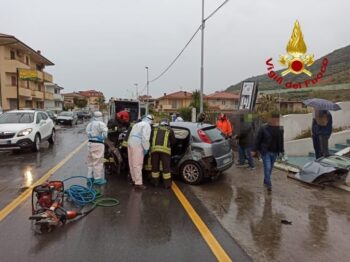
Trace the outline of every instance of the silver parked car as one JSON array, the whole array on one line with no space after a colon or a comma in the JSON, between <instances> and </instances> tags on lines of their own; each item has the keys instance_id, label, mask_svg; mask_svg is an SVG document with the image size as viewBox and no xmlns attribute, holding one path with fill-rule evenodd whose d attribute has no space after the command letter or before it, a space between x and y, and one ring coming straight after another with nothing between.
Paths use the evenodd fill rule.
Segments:
<instances>
[{"instance_id":1,"label":"silver parked car","mask_svg":"<svg viewBox=\"0 0 350 262\"><path fill-rule=\"evenodd\" d=\"M57 120L57 124L67 125L74 126L72 125L77 125L78 117L77 118L77 113L72 111L63 111L58 115Z\"/></svg>"},{"instance_id":2,"label":"silver parked car","mask_svg":"<svg viewBox=\"0 0 350 262\"><path fill-rule=\"evenodd\" d=\"M174 131L176 139L176 144L172 149L172 158L171 163L172 173L180 175L185 182L189 184L198 184L206 177L215 177L232 166L233 162L233 154L230 140L225 138L221 131L213 125L209 124L186 122L171 122L170 125Z\"/></svg>"}]
</instances>

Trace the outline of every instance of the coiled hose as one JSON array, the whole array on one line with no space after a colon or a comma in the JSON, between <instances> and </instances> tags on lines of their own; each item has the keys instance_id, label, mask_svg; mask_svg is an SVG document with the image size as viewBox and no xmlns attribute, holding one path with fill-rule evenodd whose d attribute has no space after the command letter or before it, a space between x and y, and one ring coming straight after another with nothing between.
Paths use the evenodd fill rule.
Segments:
<instances>
[{"instance_id":1,"label":"coiled hose","mask_svg":"<svg viewBox=\"0 0 350 262\"><path fill-rule=\"evenodd\" d=\"M77 185L76 184L71 186L67 189L65 191L70 201L71 201L76 205L80 207L84 207L87 205L92 205L91 209L87 211L81 213L81 215L86 215L93 211L97 206L104 207L111 207L119 205L120 201L114 198L103 197L101 193L93 188L93 184L92 180L86 177L82 176L73 176L62 181L64 182L75 179L82 179L86 180L87 186Z\"/></svg>"}]
</instances>

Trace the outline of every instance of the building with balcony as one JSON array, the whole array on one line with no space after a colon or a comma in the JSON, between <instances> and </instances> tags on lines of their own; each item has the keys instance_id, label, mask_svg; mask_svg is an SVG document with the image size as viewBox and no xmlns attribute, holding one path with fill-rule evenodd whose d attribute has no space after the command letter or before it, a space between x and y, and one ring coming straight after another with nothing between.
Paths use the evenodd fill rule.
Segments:
<instances>
[{"instance_id":1,"label":"building with balcony","mask_svg":"<svg viewBox=\"0 0 350 262\"><path fill-rule=\"evenodd\" d=\"M205 97L205 101L207 102L209 112L221 112L228 113L238 109L239 98L240 98L239 94L237 94L230 92L223 92L217 91L216 93L210 94Z\"/></svg>"},{"instance_id":2,"label":"building with balcony","mask_svg":"<svg viewBox=\"0 0 350 262\"><path fill-rule=\"evenodd\" d=\"M79 94L83 96L87 99L88 103L88 107L90 105L99 105L102 99L104 102L104 94L101 92L94 90L88 90L86 91L79 91Z\"/></svg>"},{"instance_id":3,"label":"building with balcony","mask_svg":"<svg viewBox=\"0 0 350 262\"><path fill-rule=\"evenodd\" d=\"M64 103L64 99L62 95L61 94L61 90L63 90L63 87L58 86L57 84L51 83L45 83L45 96L44 109L52 111L56 113L56 114L60 113L63 109Z\"/></svg>"},{"instance_id":4,"label":"building with balcony","mask_svg":"<svg viewBox=\"0 0 350 262\"><path fill-rule=\"evenodd\" d=\"M47 66L55 65L53 63L42 55L40 51L36 51L12 35L0 34L0 105L5 111L8 110L20 108L44 108L45 90L44 83L53 81L53 76L42 70ZM27 69L36 71L37 78L33 81L25 80L27 81L17 80L17 69ZM18 85L18 92L17 89L17 83Z\"/></svg>"},{"instance_id":5,"label":"building with balcony","mask_svg":"<svg viewBox=\"0 0 350 262\"><path fill-rule=\"evenodd\" d=\"M192 96L192 92L183 91L179 91L174 93L168 94L164 93L164 95L156 100L155 105L155 107L156 111L160 112L173 113L177 112L179 109L189 107L191 103Z\"/></svg>"},{"instance_id":6,"label":"building with balcony","mask_svg":"<svg viewBox=\"0 0 350 262\"><path fill-rule=\"evenodd\" d=\"M75 108L74 99L82 100L86 100L86 97L77 92L73 92L71 93L66 93L62 94L64 103L64 106L67 110L67 108L71 108L71 109Z\"/></svg>"}]
</instances>

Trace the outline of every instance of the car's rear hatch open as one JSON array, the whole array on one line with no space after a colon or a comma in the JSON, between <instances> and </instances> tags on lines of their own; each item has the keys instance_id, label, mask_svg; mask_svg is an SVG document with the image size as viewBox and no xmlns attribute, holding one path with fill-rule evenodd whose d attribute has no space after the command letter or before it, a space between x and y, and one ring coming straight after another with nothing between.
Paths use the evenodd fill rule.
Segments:
<instances>
[{"instance_id":1,"label":"car's rear hatch open","mask_svg":"<svg viewBox=\"0 0 350 262\"><path fill-rule=\"evenodd\" d=\"M220 169L231 165L233 160L231 146L231 141L230 139L226 139L220 131L214 126L210 126L202 129L211 142L212 148L212 154L214 158L216 161L217 168Z\"/></svg>"}]
</instances>

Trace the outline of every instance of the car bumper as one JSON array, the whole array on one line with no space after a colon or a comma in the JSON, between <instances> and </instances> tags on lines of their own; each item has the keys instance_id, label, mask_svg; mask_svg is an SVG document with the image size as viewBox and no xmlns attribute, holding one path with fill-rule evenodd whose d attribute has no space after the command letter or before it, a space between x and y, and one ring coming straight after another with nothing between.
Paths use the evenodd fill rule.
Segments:
<instances>
[{"instance_id":1,"label":"car bumper","mask_svg":"<svg viewBox=\"0 0 350 262\"><path fill-rule=\"evenodd\" d=\"M22 138L24 139L8 140L7 140L5 144L4 141L1 141L0 148L1 151L13 150L20 149L28 148L32 147L33 143L33 142L31 139L27 138Z\"/></svg>"},{"instance_id":2,"label":"car bumper","mask_svg":"<svg viewBox=\"0 0 350 262\"><path fill-rule=\"evenodd\" d=\"M57 124L70 125L73 123L73 120L59 119L57 120Z\"/></svg>"},{"instance_id":3,"label":"car bumper","mask_svg":"<svg viewBox=\"0 0 350 262\"><path fill-rule=\"evenodd\" d=\"M201 165L205 172L205 176L216 176L218 172L222 172L228 169L232 166L234 162L232 150L231 152L225 155L218 158L210 157L205 158L201 159Z\"/></svg>"}]
</instances>

